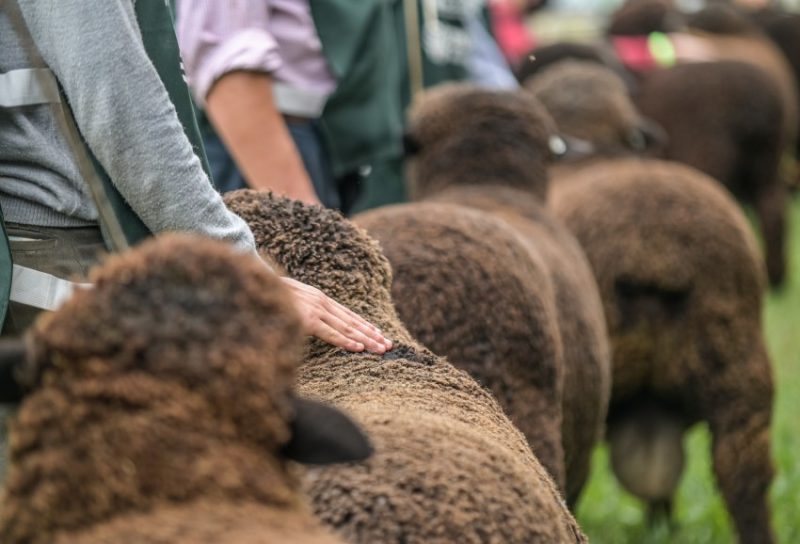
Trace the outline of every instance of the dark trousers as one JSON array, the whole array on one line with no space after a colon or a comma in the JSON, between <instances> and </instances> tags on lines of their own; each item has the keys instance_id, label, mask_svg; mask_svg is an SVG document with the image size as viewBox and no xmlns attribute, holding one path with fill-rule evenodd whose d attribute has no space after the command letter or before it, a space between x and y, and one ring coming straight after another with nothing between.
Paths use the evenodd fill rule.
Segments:
<instances>
[{"instance_id":1,"label":"dark trousers","mask_svg":"<svg viewBox=\"0 0 800 544\"><path fill-rule=\"evenodd\" d=\"M99 227L65 228L52 228L6 223L6 229L9 239L13 262L18 265L48 273L61 278L79 281L85 280L91 267L98 262L105 252L105 247ZM43 310L20 304L12 301L9 306L6 318L2 328L2 337L20 337ZM7 435L6 424L13 411L10 406L0 405L0 484L5 480L7 458Z\"/></svg>"}]
</instances>

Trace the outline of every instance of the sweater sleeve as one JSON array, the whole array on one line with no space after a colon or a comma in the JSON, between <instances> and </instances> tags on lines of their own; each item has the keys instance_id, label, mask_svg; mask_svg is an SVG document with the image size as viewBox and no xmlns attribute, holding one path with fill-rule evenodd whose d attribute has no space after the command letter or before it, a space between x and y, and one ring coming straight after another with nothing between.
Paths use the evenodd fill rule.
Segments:
<instances>
[{"instance_id":1,"label":"sweater sleeve","mask_svg":"<svg viewBox=\"0 0 800 544\"><path fill-rule=\"evenodd\" d=\"M243 251L254 252L254 237L243 220L228 210L208 179L185 134L166 90L144 49L131 0L18 0L21 10L38 50L61 84L83 137L123 197L152 232L187 231L230 242Z\"/></svg>"}]
</instances>

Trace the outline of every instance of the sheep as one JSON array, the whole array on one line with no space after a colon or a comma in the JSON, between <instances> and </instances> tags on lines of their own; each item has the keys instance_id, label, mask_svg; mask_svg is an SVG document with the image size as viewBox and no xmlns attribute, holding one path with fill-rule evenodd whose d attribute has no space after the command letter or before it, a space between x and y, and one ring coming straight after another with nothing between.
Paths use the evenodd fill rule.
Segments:
<instances>
[{"instance_id":1,"label":"sheep","mask_svg":"<svg viewBox=\"0 0 800 544\"><path fill-rule=\"evenodd\" d=\"M353 221L378 240L393 269L392 294L399 316L417 340L464 370L490 389L512 421L524 434L536 456L563 491L564 487L564 452L561 433L563 376L562 344L556 320L555 298L552 282L542 256L531 252L514 229L501 220L467 207L438 203L415 203L380 208L356 216Z\"/></svg>"},{"instance_id":2,"label":"sheep","mask_svg":"<svg viewBox=\"0 0 800 544\"><path fill-rule=\"evenodd\" d=\"M302 350L301 326L288 291L262 263L219 242L186 235L168 235L111 259L91 273L92 289L78 291L60 310L40 317L22 343L4 346L0 353L4 376L16 376L25 394L11 431L11 464L3 495L0 538L4 544L74 543L232 543L281 542L324 544L342 543L315 519L300 492L298 472L286 462L290 459L316 463L362 459L371 452L367 440L348 418L334 409L295 397L290 389ZM4 401L13 399L12 392L4 390Z\"/></svg>"},{"instance_id":3,"label":"sheep","mask_svg":"<svg viewBox=\"0 0 800 544\"><path fill-rule=\"evenodd\" d=\"M566 61L548 69L529 81L528 88L551 109L566 137L579 137L590 150L588 156L650 151L653 155L686 163L714 177L744 202L754 204L765 241L765 256L771 284L779 286L786 276L785 236L788 207L788 189L779 173L782 151L785 145L782 128L782 111L777 89L767 75L747 64L731 61L683 65L651 73L643 80L637 99L642 112L663 127L668 137L648 137L652 123L643 119L633 106L622 81L608 69L585 62ZM553 172L557 176L576 165L575 161L562 163ZM653 146L648 144L660 140L660 144Z\"/></svg>"},{"instance_id":4,"label":"sheep","mask_svg":"<svg viewBox=\"0 0 800 544\"><path fill-rule=\"evenodd\" d=\"M591 61L611 68L628 82L632 89L635 84L630 75L617 57L615 51L607 44L599 43L555 42L532 50L523 60L515 72L517 78L520 84L524 86L527 80L533 77L547 67L557 62L568 59Z\"/></svg>"},{"instance_id":5,"label":"sheep","mask_svg":"<svg viewBox=\"0 0 800 544\"><path fill-rule=\"evenodd\" d=\"M716 59L746 62L767 72L778 86L783 102L787 143L792 146L796 144L800 122L800 95L791 66L779 48L751 22L731 6L714 4L687 18L681 14L669 0L629 0L613 14L608 29L608 35L644 35L654 32L690 31L696 35L702 37Z\"/></svg>"},{"instance_id":6,"label":"sheep","mask_svg":"<svg viewBox=\"0 0 800 544\"><path fill-rule=\"evenodd\" d=\"M781 172L782 155L788 144L783 127L785 123L780 96L776 87L764 72L750 65L736 61L681 65L649 74L642 82L636 100L642 113L661 125L669 136L668 143L660 154L663 158L679 161L699 169L719 181L741 201L754 207L765 242L765 254L770 283L774 286L780 286L786 277L787 258L785 253L789 195L786 177Z\"/></svg>"},{"instance_id":7,"label":"sheep","mask_svg":"<svg viewBox=\"0 0 800 544\"><path fill-rule=\"evenodd\" d=\"M687 428L698 421L708 422L713 438L713 461L717 480L742 542L773 542L766 491L773 476L769 442L773 382L761 327L761 304L765 280L763 264L758 257L758 247L744 217L729 194L715 180L688 166L653 159L598 152L555 170L548 205L573 232L585 250L600 288L611 340L613 357L613 384L607 431L614 471L623 486L647 502L653 514L668 512L683 464L682 437ZM574 98L583 88L583 99L573 100L566 121L573 122L584 107L599 108L610 99L598 91L614 87L594 86L596 75L587 67L582 71L564 69L557 88ZM533 91L550 109L559 128L566 131L556 95L535 86Z\"/></svg>"},{"instance_id":8,"label":"sheep","mask_svg":"<svg viewBox=\"0 0 800 544\"><path fill-rule=\"evenodd\" d=\"M407 139L417 151L408 167L410 192L415 199L460 204L487 212L513 225L533 254L540 254L555 289L557 319L564 352L564 378L562 435L566 460L566 494L569 504L575 504L588 474L591 450L602 435L610 388L610 359L607 335L599 295L587 261L574 237L550 215L544 206L548 188L547 170L551 153L552 124L541 106L527 94L481 90L470 86L453 84L436 88L423 95L413 106L409 116Z\"/></svg>"},{"instance_id":9,"label":"sheep","mask_svg":"<svg viewBox=\"0 0 800 544\"><path fill-rule=\"evenodd\" d=\"M787 141L793 152L798 141L798 133L800 129L800 90L797 85L795 74L787 58L774 42L743 14L739 12L732 6L715 4L705 8L688 19L688 26L697 34L703 36L712 47L715 57L720 60L735 60L749 63L763 70L770 75L778 86L784 105L785 127Z\"/></svg>"},{"instance_id":10,"label":"sheep","mask_svg":"<svg viewBox=\"0 0 800 544\"><path fill-rule=\"evenodd\" d=\"M785 55L794 72L795 86L800 92L800 14L787 12L775 6L771 6L759 10L750 16L773 41ZM795 157L800 157L800 135L798 136L795 153Z\"/></svg>"},{"instance_id":11,"label":"sheep","mask_svg":"<svg viewBox=\"0 0 800 544\"><path fill-rule=\"evenodd\" d=\"M371 436L376 454L364 464L312 471L306 485L317 515L349 542L466 543L489 542L585 542L584 536L561 500L553 482L531 452L522 434L512 425L491 395L466 374L414 341L397 316L391 300L391 270L377 243L337 212L245 189L225 195L226 204L252 227L258 247L295 278L316 287L377 325L393 340L394 348L382 356L368 353L352 354L313 340L307 348L305 361L298 374L298 391L346 409Z\"/></svg>"},{"instance_id":12,"label":"sheep","mask_svg":"<svg viewBox=\"0 0 800 544\"><path fill-rule=\"evenodd\" d=\"M682 431L699 420L708 423L713 437L713 462L717 480L742 542L774 542L769 522L767 490L774 473L770 458L769 431L773 393L771 370L761 328L761 305L764 280L756 243L743 216L732 200L711 178L678 163L618 158L596 163L554 184L550 206L571 229L585 248L602 293L614 354L613 390L607 430L616 473L624 486L649 502L652 509L668 509L683 465L673 452L681 450Z\"/></svg>"}]
</instances>

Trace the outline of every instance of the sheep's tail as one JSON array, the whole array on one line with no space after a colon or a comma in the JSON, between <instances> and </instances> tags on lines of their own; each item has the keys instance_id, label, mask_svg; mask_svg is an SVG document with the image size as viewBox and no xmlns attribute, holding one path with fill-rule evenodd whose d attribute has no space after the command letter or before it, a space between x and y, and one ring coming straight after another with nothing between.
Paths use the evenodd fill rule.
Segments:
<instances>
[{"instance_id":1,"label":"sheep's tail","mask_svg":"<svg viewBox=\"0 0 800 544\"><path fill-rule=\"evenodd\" d=\"M630 406L624 413L618 414L609 423L608 431L612 468L618 480L625 489L648 504L651 516L669 516L673 497L681 476L684 465L683 435L688 425L679 414L665 407L653 403L644 406L640 405Z\"/></svg>"}]
</instances>

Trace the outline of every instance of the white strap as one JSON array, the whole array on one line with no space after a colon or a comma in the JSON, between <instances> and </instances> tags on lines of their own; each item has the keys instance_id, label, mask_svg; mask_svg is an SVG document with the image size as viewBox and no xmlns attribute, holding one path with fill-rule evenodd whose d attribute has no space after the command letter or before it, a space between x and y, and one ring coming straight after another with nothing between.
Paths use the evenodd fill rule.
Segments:
<instances>
[{"instance_id":1,"label":"white strap","mask_svg":"<svg viewBox=\"0 0 800 544\"><path fill-rule=\"evenodd\" d=\"M92 284L86 283L78 283L63 279L44 272L14 264L13 268L10 301L45 310L56 310L69 298L76 289L91 288Z\"/></svg>"},{"instance_id":2,"label":"white strap","mask_svg":"<svg viewBox=\"0 0 800 544\"><path fill-rule=\"evenodd\" d=\"M9 108L54 103L60 103L61 100L56 78L48 68L29 68L27 69L19 69L0 74L0 107Z\"/></svg>"},{"instance_id":3,"label":"white strap","mask_svg":"<svg viewBox=\"0 0 800 544\"><path fill-rule=\"evenodd\" d=\"M328 94L305 90L290 86L279 82L275 82L272 87L273 97L277 108L282 114L314 119L320 117L325 106L328 96Z\"/></svg>"}]
</instances>

